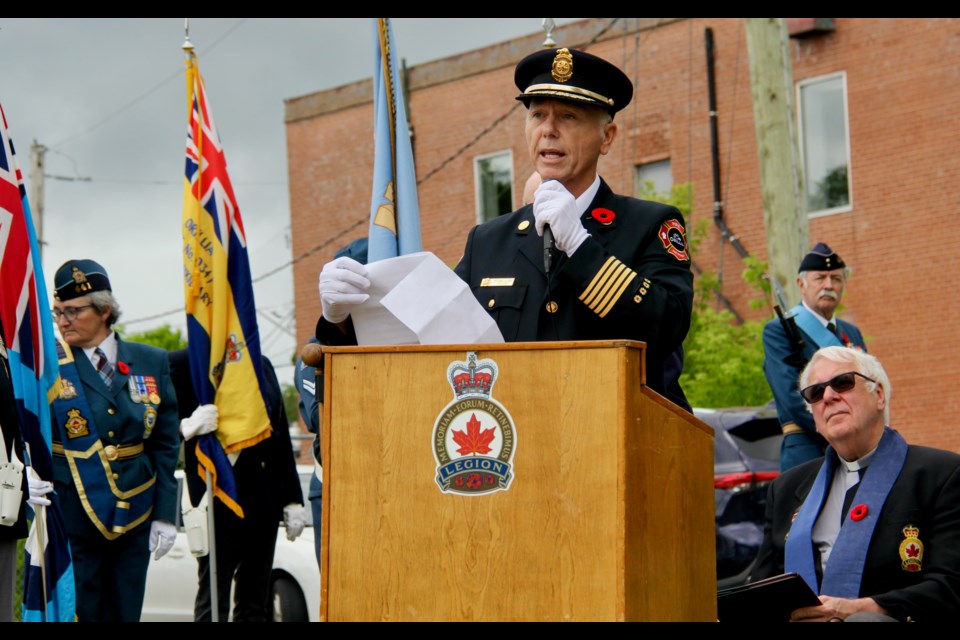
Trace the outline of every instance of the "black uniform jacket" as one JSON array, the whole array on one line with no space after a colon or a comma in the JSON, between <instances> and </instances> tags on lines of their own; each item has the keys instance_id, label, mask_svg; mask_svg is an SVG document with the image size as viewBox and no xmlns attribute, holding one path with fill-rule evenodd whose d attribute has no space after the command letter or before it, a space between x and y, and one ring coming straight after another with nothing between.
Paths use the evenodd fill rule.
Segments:
<instances>
[{"instance_id":1,"label":"black uniform jacket","mask_svg":"<svg viewBox=\"0 0 960 640\"><path fill-rule=\"evenodd\" d=\"M455 270L472 289L478 300L494 317L506 341L591 340L629 339L647 342L647 385L663 394L663 364L666 357L680 346L689 329L692 306L692 276L682 214L674 207L613 194L602 180L598 193L581 219L590 236L569 258L560 252L551 270L549 289L544 267L542 238L537 235L532 204L476 227L469 234L463 256Z\"/></svg>"},{"instance_id":2,"label":"black uniform jacket","mask_svg":"<svg viewBox=\"0 0 960 640\"><path fill-rule=\"evenodd\" d=\"M884 505L870 544L861 583L860 597L871 597L898 619L922 621L953 618L960 609L960 456L951 452L911 445L901 472ZM795 514L811 489L822 462L822 458L801 465L784 473L770 487L766 509L766 526L765 537L757 562L754 579L761 579L783 573L785 540ZM907 571L903 564L901 545L906 539L905 527L916 527L922 546L920 571Z\"/></svg>"}]
</instances>

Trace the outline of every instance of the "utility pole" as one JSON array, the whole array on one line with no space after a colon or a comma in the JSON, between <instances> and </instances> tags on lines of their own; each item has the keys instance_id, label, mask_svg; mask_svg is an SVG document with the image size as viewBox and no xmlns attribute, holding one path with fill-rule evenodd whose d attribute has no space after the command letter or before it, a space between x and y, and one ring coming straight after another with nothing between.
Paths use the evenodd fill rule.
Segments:
<instances>
[{"instance_id":1,"label":"utility pole","mask_svg":"<svg viewBox=\"0 0 960 640\"><path fill-rule=\"evenodd\" d=\"M768 252L769 275L784 287L789 304L796 304L800 298L796 283L796 271L809 244L807 214L795 115L792 70L786 21L781 18L745 18L755 124Z\"/></svg>"},{"instance_id":2,"label":"utility pole","mask_svg":"<svg viewBox=\"0 0 960 640\"><path fill-rule=\"evenodd\" d=\"M29 162L30 166L29 173L29 191L28 196L39 249L41 257L45 243L43 231L44 189L44 172L46 147L34 140L30 148Z\"/></svg>"}]
</instances>

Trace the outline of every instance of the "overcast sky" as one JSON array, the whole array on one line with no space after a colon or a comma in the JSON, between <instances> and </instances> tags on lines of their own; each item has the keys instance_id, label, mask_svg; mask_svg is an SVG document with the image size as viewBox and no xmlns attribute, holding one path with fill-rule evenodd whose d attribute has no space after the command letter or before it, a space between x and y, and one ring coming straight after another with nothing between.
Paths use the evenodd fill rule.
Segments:
<instances>
[{"instance_id":1,"label":"overcast sky","mask_svg":"<svg viewBox=\"0 0 960 640\"><path fill-rule=\"evenodd\" d=\"M0 19L0 46L5 64L0 69L0 99L29 185L29 147L34 140L47 147L43 259L48 289L57 266L72 258L92 258L102 263L109 273L128 331L141 331L165 324L185 329L180 253L186 114L182 18L66 19ZM291 260L289 208L283 100L370 77L372 69L372 30L369 18L198 18L190 20L190 29L246 229L264 353L282 368L295 350L291 267L256 281ZM539 31L541 18L398 18L393 20L397 53L413 65ZM279 371L283 383L293 374L286 368ZM556 19L560 25L575 19Z\"/></svg>"}]
</instances>

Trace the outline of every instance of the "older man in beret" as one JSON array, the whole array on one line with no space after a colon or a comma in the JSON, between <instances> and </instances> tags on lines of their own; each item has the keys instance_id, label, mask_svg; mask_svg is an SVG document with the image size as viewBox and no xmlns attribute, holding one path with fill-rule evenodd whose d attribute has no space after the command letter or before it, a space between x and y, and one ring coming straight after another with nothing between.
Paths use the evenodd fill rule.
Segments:
<instances>
[{"instance_id":1,"label":"older man in beret","mask_svg":"<svg viewBox=\"0 0 960 640\"><path fill-rule=\"evenodd\" d=\"M610 152L619 130L613 116L628 105L633 95L633 84L619 68L598 57L575 49L541 50L523 59L515 69L515 84L522 93L517 97L527 108L524 130L530 161L543 180L531 204L472 229L456 272L469 284L480 303L494 317L506 341L633 339L647 342L647 385L665 394L664 362L681 344L689 328L692 305L692 277L683 217L676 208L614 194L597 173L599 158ZM345 257L326 264L319 278L323 317L318 325L318 339L329 344L349 337L348 317L353 306L366 300L368 284L365 267Z\"/></svg>"},{"instance_id":2,"label":"older man in beret","mask_svg":"<svg viewBox=\"0 0 960 640\"><path fill-rule=\"evenodd\" d=\"M781 471L785 470L823 455L826 443L823 437L817 433L810 413L806 409L797 388L800 373L818 347L843 346L866 350L864 339L856 326L837 317L835 312L841 301L849 271L843 259L824 243L818 243L803 259L798 270L797 284L801 292L802 302L791 310L792 320L773 319L765 326L763 334L765 376L772 390L784 436L781 447ZM795 323L797 332L786 325L791 322Z\"/></svg>"},{"instance_id":3,"label":"older man in beret","mask_svg":"<svg viewBox=\"0 0 960 640\"><path fill-rule=\"evenodd\" d=\"M61 500L73 557L77 599L77 616L80 621L136 621L140 618L150 553L155 551L157 559L169 550L175 538L177 488L173 473L179 454L178 415L175 392L170 379L166 353L157 348L121 340L113 329L121 313L105 269L93 260L69 260L55 274L53 311L63 341L57 344L60 360L60 394L52 403L53 427L54 483Z\"/></svg>"}]
</instances>

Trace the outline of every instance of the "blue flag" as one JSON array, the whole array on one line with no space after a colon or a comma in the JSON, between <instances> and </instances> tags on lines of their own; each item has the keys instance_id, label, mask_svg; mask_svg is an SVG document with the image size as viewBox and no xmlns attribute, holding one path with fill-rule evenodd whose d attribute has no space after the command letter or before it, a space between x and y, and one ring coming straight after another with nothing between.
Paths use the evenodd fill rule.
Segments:
<instances>
[{"instance_id":1,"label":"blue flag","mask_svg":"<svg viewBox=\"0 0 960 640\"><path fill-rule=\"evenodd\" d=\"M421 251L421 240L415 170L409 128L393 43L393 33L389 18L376 18L373 23L374 37L374 73L373 77L375 154L369 235L368 262Z\"/></svg>"},{"instance_id":2,"label":"blue flag","mask_svg":"<svg viewBox=\"0 0 960 640\"><path fill-rule=\"evenodd\" d=\"M54 330L39 250L26 192L3 110L0 106L0 267L0 311L17 409L29 464L42 480L53 480L50 401L58 394L58 362L54 339ZM36 508L26 546L23 621L73 621L75 617L75 588L69 546L57 496L50 493L51 506Z\"/></svg>"}]
</instances>

